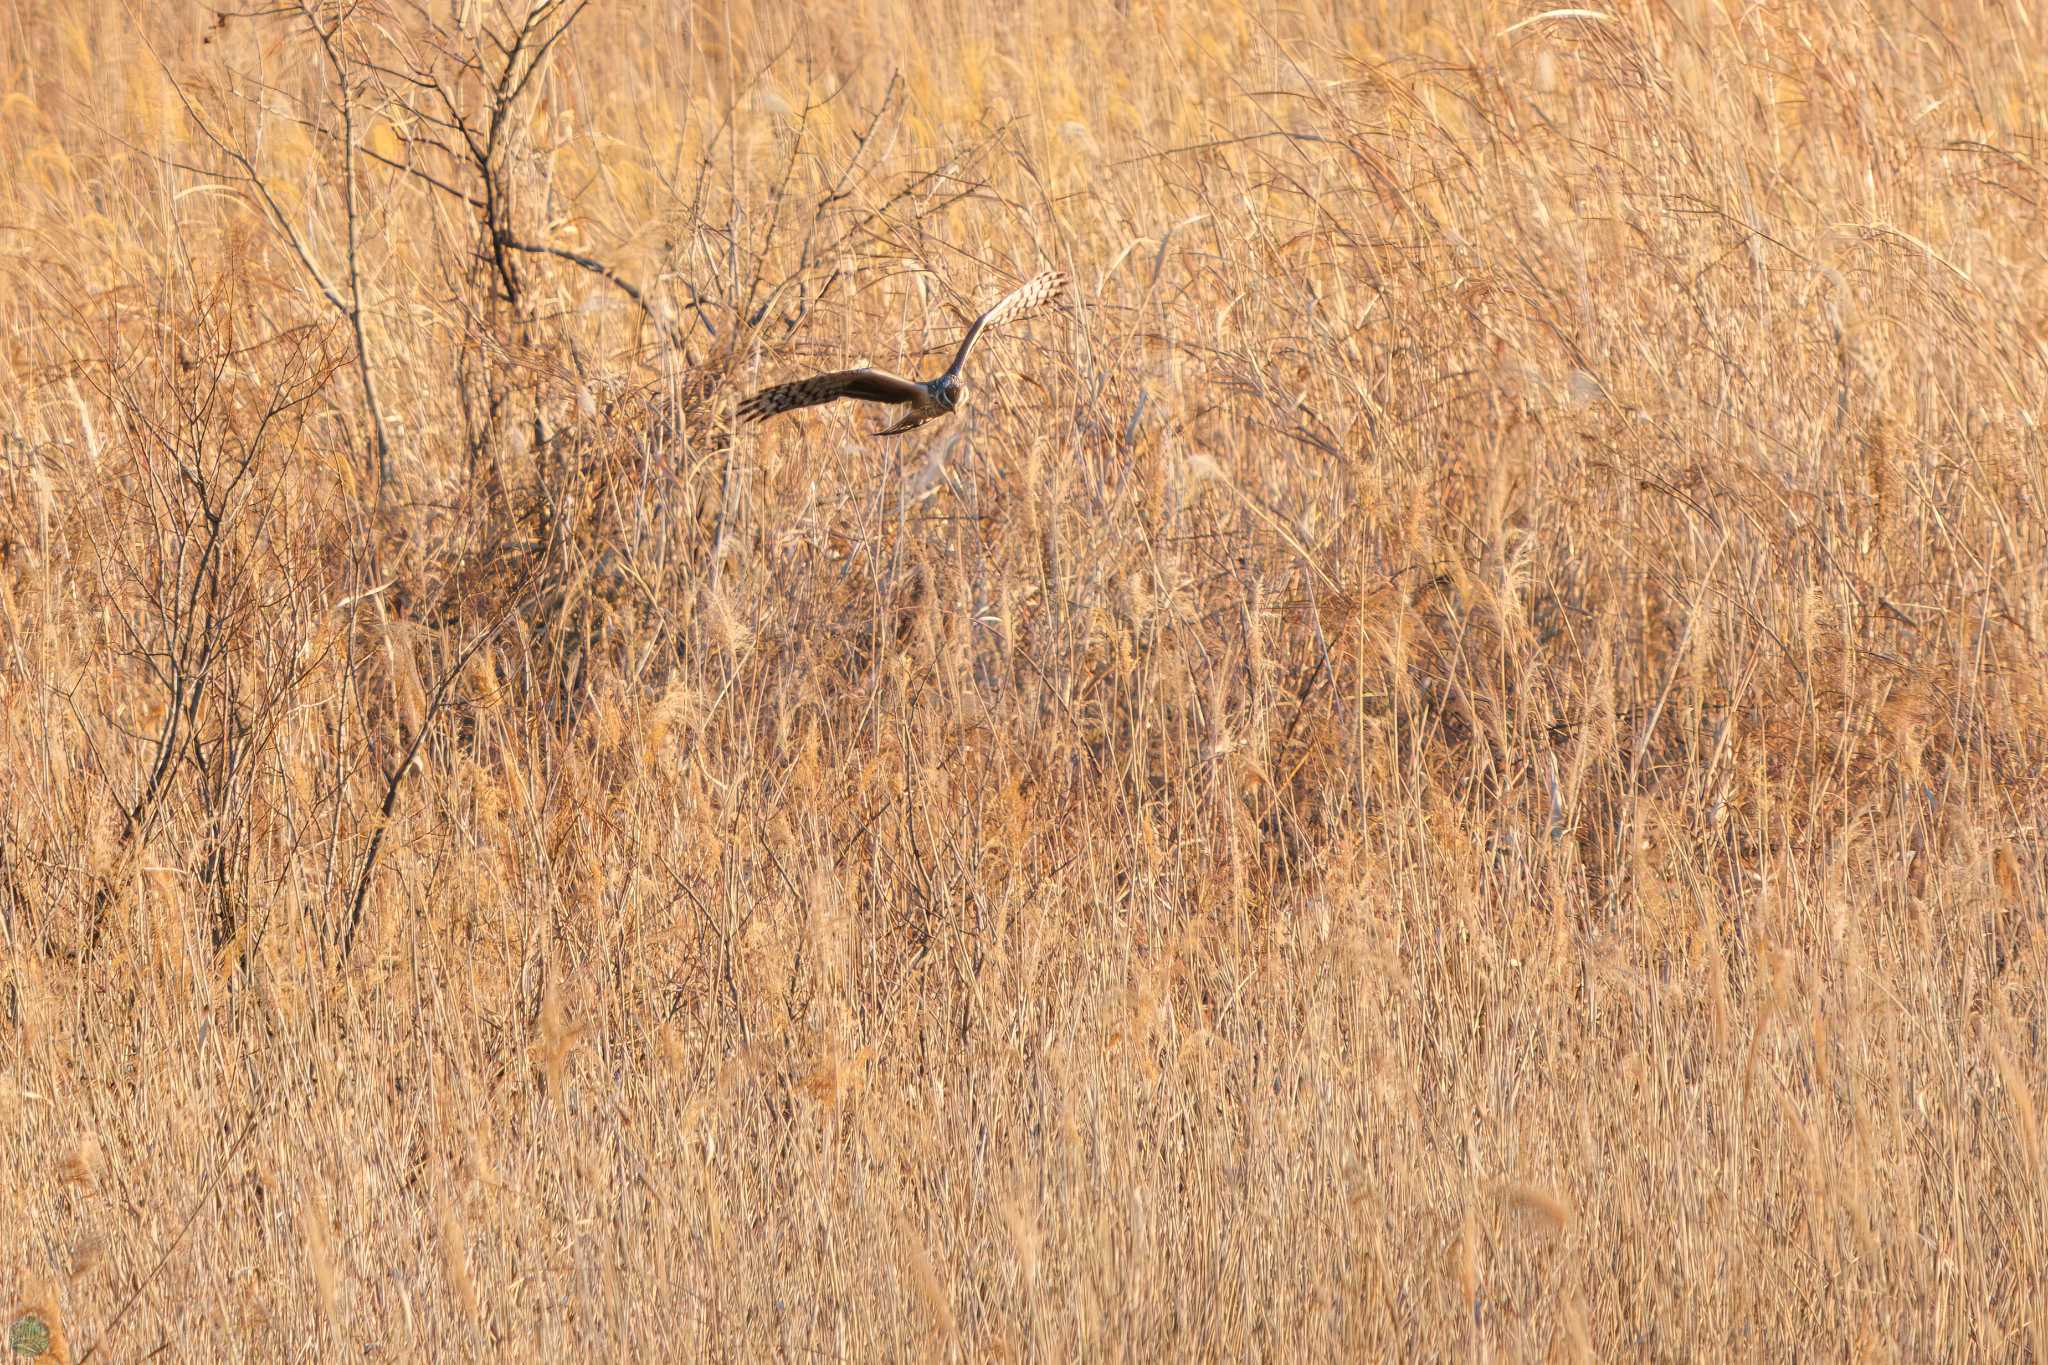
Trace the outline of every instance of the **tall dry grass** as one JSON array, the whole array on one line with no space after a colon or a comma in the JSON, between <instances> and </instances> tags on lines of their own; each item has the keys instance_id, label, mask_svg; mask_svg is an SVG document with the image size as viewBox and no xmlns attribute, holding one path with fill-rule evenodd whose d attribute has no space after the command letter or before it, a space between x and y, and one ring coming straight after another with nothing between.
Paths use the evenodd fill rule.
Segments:
<instances>
[{"instance_id":1,"label":"tall dry grass","mask_svg":"<svg viewBox=\"0 0 2048 1365\"><path fill-rule=\"evenodd\" d=\"M2044 684L2044 19L2016 2L1535 5L1026 3L1001 24L984 5L360 6L219 18L194 6L0 3L0 1114L0 1287L68 1359L562 1356L737 1359L2048 1358L2041 1139ZM1048 265L1076 278L1073 308L995 339L976 358L969 415L891 445L842 408L733 431L730 405L755 384L853 360L928 370L978 303Z\"/></svg>"}]
</instances>

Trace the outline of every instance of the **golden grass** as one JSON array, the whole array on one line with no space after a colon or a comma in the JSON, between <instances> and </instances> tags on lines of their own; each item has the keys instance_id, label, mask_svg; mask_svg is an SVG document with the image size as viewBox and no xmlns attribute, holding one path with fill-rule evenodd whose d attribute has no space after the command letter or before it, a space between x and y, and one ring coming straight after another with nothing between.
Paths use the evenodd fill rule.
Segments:
<instances>
[{"instance_id":1,"label":"golden grass","mask_svg":"<svg viewBox=\"0 0 2048 1365\"><path fill-rule=\"evenodd\" d=\"M216 20L199 7L9 0L0 5L0 797L0 1285L64 1358L1242 1359L2048 1358L2042 1155L2044 459L2043 19L2010 3L1540 6L1346 2L1310 9L1025 0L1012 23L956 5L593 7L535 65L490 150L494 243L426 72L474 119L490 106L471 59L525 12L515 5L357 7L322 41L303 15ZM848 361L929 369L976 306L1046 266L1075 277L1075 307L984 343L965 419L887 444L839 407L733 432L730 406L753 385Z\"/></svg>"}]
</instances>

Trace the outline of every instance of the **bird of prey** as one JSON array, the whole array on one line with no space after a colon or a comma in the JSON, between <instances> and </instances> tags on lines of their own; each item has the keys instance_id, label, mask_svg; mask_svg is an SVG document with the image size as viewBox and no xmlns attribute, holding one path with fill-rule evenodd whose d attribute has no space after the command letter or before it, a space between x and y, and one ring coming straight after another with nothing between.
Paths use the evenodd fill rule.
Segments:
<instances>
[{"instance_id":1,"label":"bird of prey","mask_svg":"<svg viewBox=\"0 0 2048 1365\"><path fill-rule=\"evenodd\" d=\"M1047 304L1064 290L1068 281L1062 272L1050 270L1016 289L976 319L968 330L949 368L935 380L915 381L875 369L857 369L827 373L762 389L741 403L736 413L742 420L757 421L790 410L823 404L843 398L902 405L905 411L894 424L875 431L878 436L900 434L954 412L966 395L958 377L971 350L986 328L1027 315Z\"/></svg>"}]
</instances>

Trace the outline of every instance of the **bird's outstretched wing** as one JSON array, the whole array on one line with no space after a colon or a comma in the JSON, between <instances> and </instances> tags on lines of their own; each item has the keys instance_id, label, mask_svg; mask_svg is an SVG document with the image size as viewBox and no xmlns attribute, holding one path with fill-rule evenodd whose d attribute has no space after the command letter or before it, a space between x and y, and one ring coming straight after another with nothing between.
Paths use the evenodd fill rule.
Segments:
<instances>
[{"instance_id":1,"label":"bird's outstretched wing","mask_svg":"<svg viewBox=\"0 0 2048 1365\"><path fill-rule=\"evenodd\" d=\"M1013 291L976 319L965 336L947 374L957 375L977 340L986 328L1023 317L1043 307L1066 290L1068 281L1064 273L1056 270L1043 273Z\"/></svg>"},{"instance_id":2,"label":"bird's outstretched wing","mask_svg":"<svg viewBox=\"0 0 2048 1365\"><path fill-rule=\"evenodd\" d=\"M756 421L790 410L823 404L843 398L898 404L913 402L924 395L924 389L914 382L886 372L872 369L857 369L823 374L766 388L752 395L738 406L737 415L741 420Z\"/></svg>"}]
</instances>

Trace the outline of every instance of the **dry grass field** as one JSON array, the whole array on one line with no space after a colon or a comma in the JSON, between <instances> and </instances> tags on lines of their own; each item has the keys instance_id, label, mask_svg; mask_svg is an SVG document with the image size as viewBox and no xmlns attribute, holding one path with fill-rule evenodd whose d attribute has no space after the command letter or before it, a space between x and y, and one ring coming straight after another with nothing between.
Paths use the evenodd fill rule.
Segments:
<instances>
[{"instance_id":1,"label":"dry grass field","mask_svg":"<svg viewBox=\"0 0 2048 1365\"><path fill-rule=\"evenodd\" d=\"M0 0L0 1272L18 1352L48 1359L1361 1360L2048 1360L2042 832L2048 772L2048 15L2019 0L1629 0L1588 8L1354 0L871 4L320 0L233 12L112 0ZM874 410L847 403L735 428L733 405L759 385L856 362L934 374L977 308L1044 268L1073 276L1071 303L983 342L962 416L883 441Z\"/></svg>"}]
</instances>

